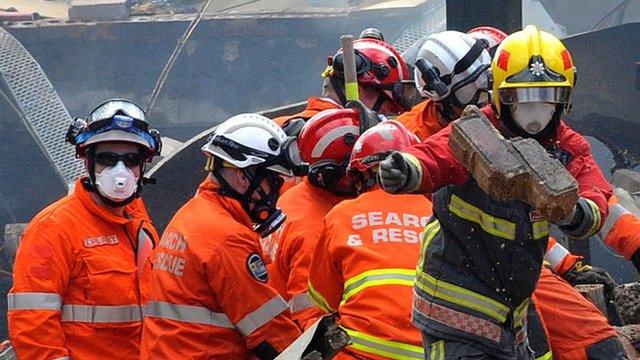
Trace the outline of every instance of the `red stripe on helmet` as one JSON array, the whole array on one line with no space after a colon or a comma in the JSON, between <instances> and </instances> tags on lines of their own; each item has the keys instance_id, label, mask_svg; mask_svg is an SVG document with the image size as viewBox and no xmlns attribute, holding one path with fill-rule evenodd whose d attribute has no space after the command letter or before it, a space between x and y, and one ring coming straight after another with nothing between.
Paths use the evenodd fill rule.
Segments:
<instances>
[{"instance_id":1,"label":"red stripe on helmet","mask_svg":"<svg viewBox=\"0 0 640 360\"><path fill-rule=\"evenodd\" d=\"M564 66L564 70L567 70L573 67L571 58L569 53L568 50L565 49L565 50L561 52L561 54L563 61Z\"/></svg>"},{"instance_id":2,"label":"red stripe on helmet","mask_svg":"<svg viewBox=\"0 0 640 360\"><path fill-rule=\"evenodd\" d=\"M497 66L501 69L505 71L507 71L509 58L510 57L510 53L504 50L502 50L498 58L497 62Z\"/></svg>"}]
</instances>

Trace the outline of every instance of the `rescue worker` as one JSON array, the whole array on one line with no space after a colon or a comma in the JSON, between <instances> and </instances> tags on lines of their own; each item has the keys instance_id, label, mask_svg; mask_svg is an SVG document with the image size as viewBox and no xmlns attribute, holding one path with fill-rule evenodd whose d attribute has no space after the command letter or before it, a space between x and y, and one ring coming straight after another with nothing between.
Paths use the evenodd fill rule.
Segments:
<instances>
[{"instance_id":1,"label":"rescue worker","mask_svg":"<svg viewBox=\"0 0 640 360\"><path fill-rule=\"evenodd\" d=\"M358 179L357 185L361 195L355 199L345 200L335 206L325 217L322 232L316 246L310 267L309 284L309 296L316 305L326 312L338 312L338 323L350 335L352 344L338 355L338 359L424 359L420 332L411 323L411 293L419 251L421 234L431 215L430 204L426 197L419 195L390 195L377 186L374 169L389 151L402 149L418 142L417 138L394 120L387 120L364 132L356 142L348 165Z\"/></svg>"},{"instance_id":2,"label":"rescue worker","mask_svg":"<svg viewBox=\"0 0 640 360\"><path fill-rule=\"evenodd\" d=\"M288 215L284 225L269 238L261 240L264 248L270 254L271 262L267 267L273 281L274 286L288 302L292 316L300 328L310 325L322 314L310 301L307 294L309 267L311 257L322 228L322 219L330 209L344 199L356 197L355 185L347 173L348 160L355 141L366 129L379 122L377 118L368 119L355 109L333 109L320 112L307 121L298 139L298 144L302 161L309 164L308 174L303 180L280 197L277 204Z\"/></svg>"},{"instance_id":3,"label":"rescue worker","mask_svg":"<svg viewBox=\"0 0 640 360\"><path fill-rule=\"evenodd\" d=\"M84 119L76 117L70 126L66 140L75 146L77 156L83 160L88 175L76 180L73 192L40 212L26 228L17 252L14 268L13 287L8 296L8 321L10 340L19 359L138 359L142 327L141 273L151 248L157 240L157 235L138 196L142 190L145 164L160 152L161 142L158 132L150 129L143 110L129 100L111 98L98 106Z\"/></svg>"},{"instance_id":4,"label":"rescue worker","mask_svg":"<svg viewBox=\"0 0 640 360\"><path fill-rule=\"evenodd\" d=\"M600 342L611 345L618 342L610 339L615 332L608 320L596 307L560 278L543 268L533 299L539 316L529 310L528 325L529 341L537 359L550 359L553 348L555 354L564 353L574 354L589 348L598 349ZM479 54L474 63L456 76L452 76L452 80L448 87L449 93L444 97L432 92L423 91L426 81L417 67L415 77L416 85L426 99L408 112L398 116L397 120L407 124L425 139L440 130L462 112L464 106L474 102L462 102L457 99L472 99L477 98L479 102L486 101L486 78L477 74L475 69L486 68L490 63L490 58ZM499 30L487 27L481 27L470 31L468 35L459 32L451 31L430 35L425 41L418 54L418 60L428 65L421 68L428 69L432 66L440 74L454 73L453 68L464 69L459 63L471 60L472 49L477 40L485 41L482 45L488 50L496 47L507 36ZM571 284L588 283L600 283L604 285L608 295L612 293L615 284L606 271L577 262L582 258L570 254L551 237L545 259L553 269ZM586 321L594 331L583 332ZM456 100L448 99L456 88ZM561 261L560 257L565 255L568 261ZM451 110L445 112L443 103Z\"/></svg>"},{"instance_id":5,"label":"rescue worker","mask_svg":"<svg viewBox=\"0 0 640 360\"><path fill-rule=\"evenodd\" d=\"M425 100L414 106L411 110L399 115L396 119L402 123L422 140L438 132L450 122L459 118L465 106L470 105L481 106L488 103L488 94L490 79L489 69L491 61L491 57L485 49L485 43L476 40L470 35L455 31L446 31L428 36L418 54L414 74L415 85L418 89L420 94ZM451 75L436 89L427 91L426 84L435 82L438 73Z\"/></svg>"},{"instance_id":6,"label":"rescue worker","mask_svg":"<svg viewBox=\"0 0 640 360\"><path fill-rule=\"evenodd\" d=\"M301 166L296 149L281 128L271 120L256 114L241 114L232 117L219 125L202 149L207 158L206 169L209 173L195 195L176 214L168 225L157 247L152 254L151 290L145 316L141 355L142 359L247 359L253 355L260 359L273 359L301 334L287 313L288 305L272 286L259 243L259 236L267 236L279 227L287 217L276 205L283 181L281 176L290 176Z\"/></svg>"},{"instance_id":7,"label":"rescue worker","mask_svg":"<svg viewBox=\"0 0 640 360\"><path fill-rule=\"evenodd\" d=\"M410 76L407 65L398 52L393 46L378 38L365 29L361 38L354 41L357 77L361 102L368 108L380 114L387 116L393 116L410 109L416 98L416 91ZM295 119L307 120L319 111L346 106L347 102L344 89L343 60L342 49L339 49L334 56L328 58L328 65L321 75L325 79L321 97L310 97L306 109L295 115L279 117L273 120L286 129L286 124Z\"/></svg>"},{"instance_id":8,"label":"rescue worker","mask_svg":"<svg viewBox=\"0 0 640 360\"><path fill-rule=\"evenodd\" d=\"M423 266L417 273L414 302L414 322L423 332L426 355L447 359L456 359L466 356L480 356L502 358L530 358L525 342L526 310L539 275L548 236L548 222L530 215L535 214L530 206L519 201L498 202L482 191L454 155L448 145L450 125L421 144L392 154L381 163L379 175L383 188L392 193L433 193L434 217L432 229L424 237L432 239L423 246ZM587 142L559 119L568 109L575 72L569 52L557 38L532 26L528 26L523 30L508 36L499 47L491 66L493 74L493 106L481 109L506 138L518 136L532 138L540 142L552 156L560 160L579 183L580 199L569 216L557 222L562 231L576 238L587 238L597 232L607 214L606 202L612 191L592 158ZM436 74L427 81L424 90L436 94L445 88L451 74Z\"/></svg>"}]
</instances>

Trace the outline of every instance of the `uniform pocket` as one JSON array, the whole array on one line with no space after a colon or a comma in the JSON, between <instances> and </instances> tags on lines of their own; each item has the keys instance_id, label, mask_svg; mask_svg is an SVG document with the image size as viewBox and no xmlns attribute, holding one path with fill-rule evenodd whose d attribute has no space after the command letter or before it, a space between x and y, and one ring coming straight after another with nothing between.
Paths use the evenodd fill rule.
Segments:
<instances>
[{"instance_id":1,"label":"uniform pocket","mask_svg":"<svg viewBox=\"0 0 640 360\"><path fill-rule=\"evenodd\" d=\"M138 290L136 268L133 263L118 258L99 255L92 255L84 258L89 280L89 300L97 304L109 305L114 303L115 298L118 304L133 304L137 303L138 295L137 297Z\"/></svg>"}]
</instances>

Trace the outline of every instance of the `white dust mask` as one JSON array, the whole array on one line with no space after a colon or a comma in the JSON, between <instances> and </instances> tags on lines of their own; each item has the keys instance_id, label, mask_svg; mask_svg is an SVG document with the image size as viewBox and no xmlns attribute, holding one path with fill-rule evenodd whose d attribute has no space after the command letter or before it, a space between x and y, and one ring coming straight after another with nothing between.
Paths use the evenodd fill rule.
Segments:
<instances>
[{"instance_id":1,"label":"white dust mask","mask_svg":"<svg viewBox=\"0 0 640 360\"><path fill-rule=\"evenodd\" d=\"M133 171L127 168L122 161L118 161L116 165L111 167L106 168L96 175L96 186L99 192L104 196L113 201L118 202L126 200L134 194L137 188L139 178L134 175Z\"/></svg>"},{"instance_id":2,"label":"white dust mask","mask_svg":"<svg viewBox=\"0 0 640 360\"><path fill-rule=\"evenodd\" d=\"M528 134L534 135L540 132L548 125L552 118L556 108L556 105L551 103L531 102L532 103L518 103L511 105L511 112L514 122Z\"/></svg>"}]
</instances>

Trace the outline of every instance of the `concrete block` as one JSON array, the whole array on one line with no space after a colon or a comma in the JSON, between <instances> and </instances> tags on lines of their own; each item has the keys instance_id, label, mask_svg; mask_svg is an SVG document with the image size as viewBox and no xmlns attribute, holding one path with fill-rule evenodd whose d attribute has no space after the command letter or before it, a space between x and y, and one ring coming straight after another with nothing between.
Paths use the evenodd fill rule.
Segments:
<instances>
[{"instance_id":1,"label":"concrete block","mask_svg":"<svg viewBox=\"0 0 640 360\"><path fill-rule=\"evenodd\" d=\"M498 201L517 199L529 204L551 221L562 218L570 213L578 199L578 183L558 161L550 157L542 146L535 140L518 138L508 141L500 134L482 112L475 107L468 107L463 117L454 123L449 140L449 145L456 156L465 166L482 189Z\"/></svg>"},{"instance_id":2,"label":"concrete block","mask_svg":"<svg viewBox=\"0 0 640 360\"><path fill-rule=\"evenodd\" d=\"M624 189L631 193L635 193L640 191L640 173L629 169L619 169L614 172L612 180L613 185Z\"/></svg>"},{"instance_id":3,"label":"concrete block","mask_svg":"<svg viewBox=\"0 0 640 360\"><path fill-rule=\"evenodd\" d=\"M75 0L69 8L69 20L74 21L105 21L124 20L129 17L129 7L126 0Z\"/></svg>"}]
</instances>

